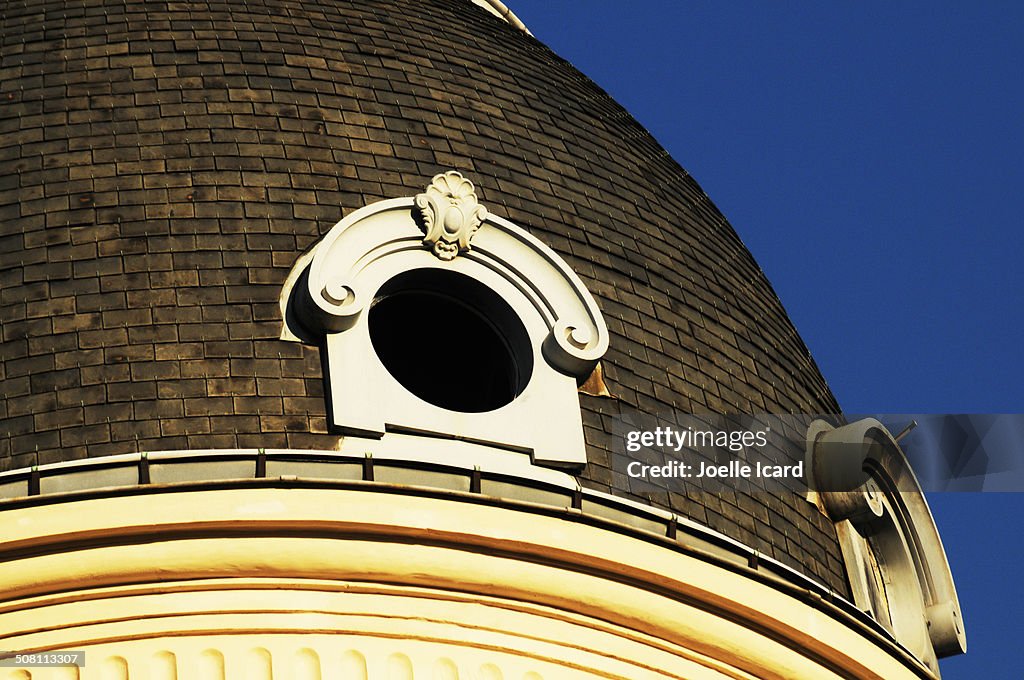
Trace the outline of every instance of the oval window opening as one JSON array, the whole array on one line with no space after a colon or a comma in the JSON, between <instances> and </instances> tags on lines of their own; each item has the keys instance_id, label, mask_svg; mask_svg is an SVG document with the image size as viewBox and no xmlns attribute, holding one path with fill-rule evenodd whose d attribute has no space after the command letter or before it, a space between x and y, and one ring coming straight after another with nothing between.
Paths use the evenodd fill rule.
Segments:
<instances>
[{"instance_id":1,"label":"oval window opening","mask_svg":"<svg viewBox=\"0 0 1024 680\"><path fill-rule=\"evenodd\" d=\"M380 291L369 312L369 333L374 350L389 373L412 394L429 403L448 410L473 413L495 410L513 401L525 388L532 371L532 355L527 334L522 323L505 301L493 291L471 278L450 272L431 270L429 274L410 273L391 280Z\"/></svg>"}]
</instances>

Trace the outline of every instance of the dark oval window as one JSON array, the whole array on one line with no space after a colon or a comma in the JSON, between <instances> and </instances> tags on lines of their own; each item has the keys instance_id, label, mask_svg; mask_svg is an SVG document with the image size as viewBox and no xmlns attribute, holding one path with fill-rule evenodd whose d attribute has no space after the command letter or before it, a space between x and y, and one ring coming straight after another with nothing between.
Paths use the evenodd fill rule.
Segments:
<instances>
[{"instance_id":1,"label":"dark oval window","mask_svg":"<svg viewBox=\"0 0 1024 680\"><path fill-rule=\"evenodd\" d=\"M381 362L393 377L413 394L427 402L448 410L474 413L494 410L508 404L524 390L532 372L532 354L528 336L518 316L497 293L470 277L441 270L417 270L394 278L382 287L370 309L368 321L371 343Z\"/></svg>"}]
</instances>

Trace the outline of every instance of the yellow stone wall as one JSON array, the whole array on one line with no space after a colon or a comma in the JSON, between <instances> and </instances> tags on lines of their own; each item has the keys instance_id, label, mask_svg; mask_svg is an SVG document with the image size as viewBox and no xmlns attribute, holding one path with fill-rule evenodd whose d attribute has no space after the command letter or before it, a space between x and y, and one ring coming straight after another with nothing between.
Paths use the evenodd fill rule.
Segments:
<instances>
[{"instance_id":1,"label":"yellow stone wall","mask_svg":"<svg viewBox=\"0 0 1024 680\"><path fill-rule=\"evenodd\" d=\"M780 678L929 678L927 671L889 641L830 606L784 586L576 515L528 506L481 502L467 494L417 495L391 489L266 488L251 485L225 488L162 489L157 492L62 500L0 511L0 649L16 651L86 650L87 664L83 669L1 668L0 680L62 678L107 680L416 679L510 680Z\"/></svg>"}]
</instances>

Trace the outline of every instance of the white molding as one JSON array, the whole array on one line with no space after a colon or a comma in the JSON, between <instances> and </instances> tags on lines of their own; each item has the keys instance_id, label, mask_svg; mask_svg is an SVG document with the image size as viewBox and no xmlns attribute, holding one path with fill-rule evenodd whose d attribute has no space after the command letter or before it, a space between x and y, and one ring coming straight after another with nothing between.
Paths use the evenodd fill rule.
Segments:
<instances>
[{"instance_id":1,"label":"white molding","mask_svg":"<svg viewBox=\"0 0 1024 680\"><path fill-rule=\"evenodd\" d=\"M533 35L521 20L503 3L499 0L472 0L473 3L483 8L492 14L504 20L514 27L528 35Z\"/></svg>"}]
</instances>

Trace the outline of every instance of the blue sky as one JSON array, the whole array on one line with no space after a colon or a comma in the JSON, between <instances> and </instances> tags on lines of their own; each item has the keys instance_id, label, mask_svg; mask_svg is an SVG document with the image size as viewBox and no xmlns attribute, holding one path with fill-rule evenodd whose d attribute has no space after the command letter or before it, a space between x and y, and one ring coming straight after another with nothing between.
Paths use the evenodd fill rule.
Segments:
<instances>
[{"instance_id":1,"label":"blue sky","mask_svg":"<svg viewBox=\"0 0 1024 680\"><path fill-rule=\"evenodd\" d=\"M1020 265L1024 238L1024 4L1007 2L791 3L575 0L506 0L530 30L621 102L698 181L727 217L765 271L844 409L854 413L1019 413L1024 411L1024 274ZM1024 494L948 493L929 496L955 574L968 628L970 654L941 662L945 680L1020 677L1007 657L1021 658L1019 611L1024 599L1018 565L1024 563L1024 538L1017 519L1024 511Z\"/></svg>"}]
</instances>

